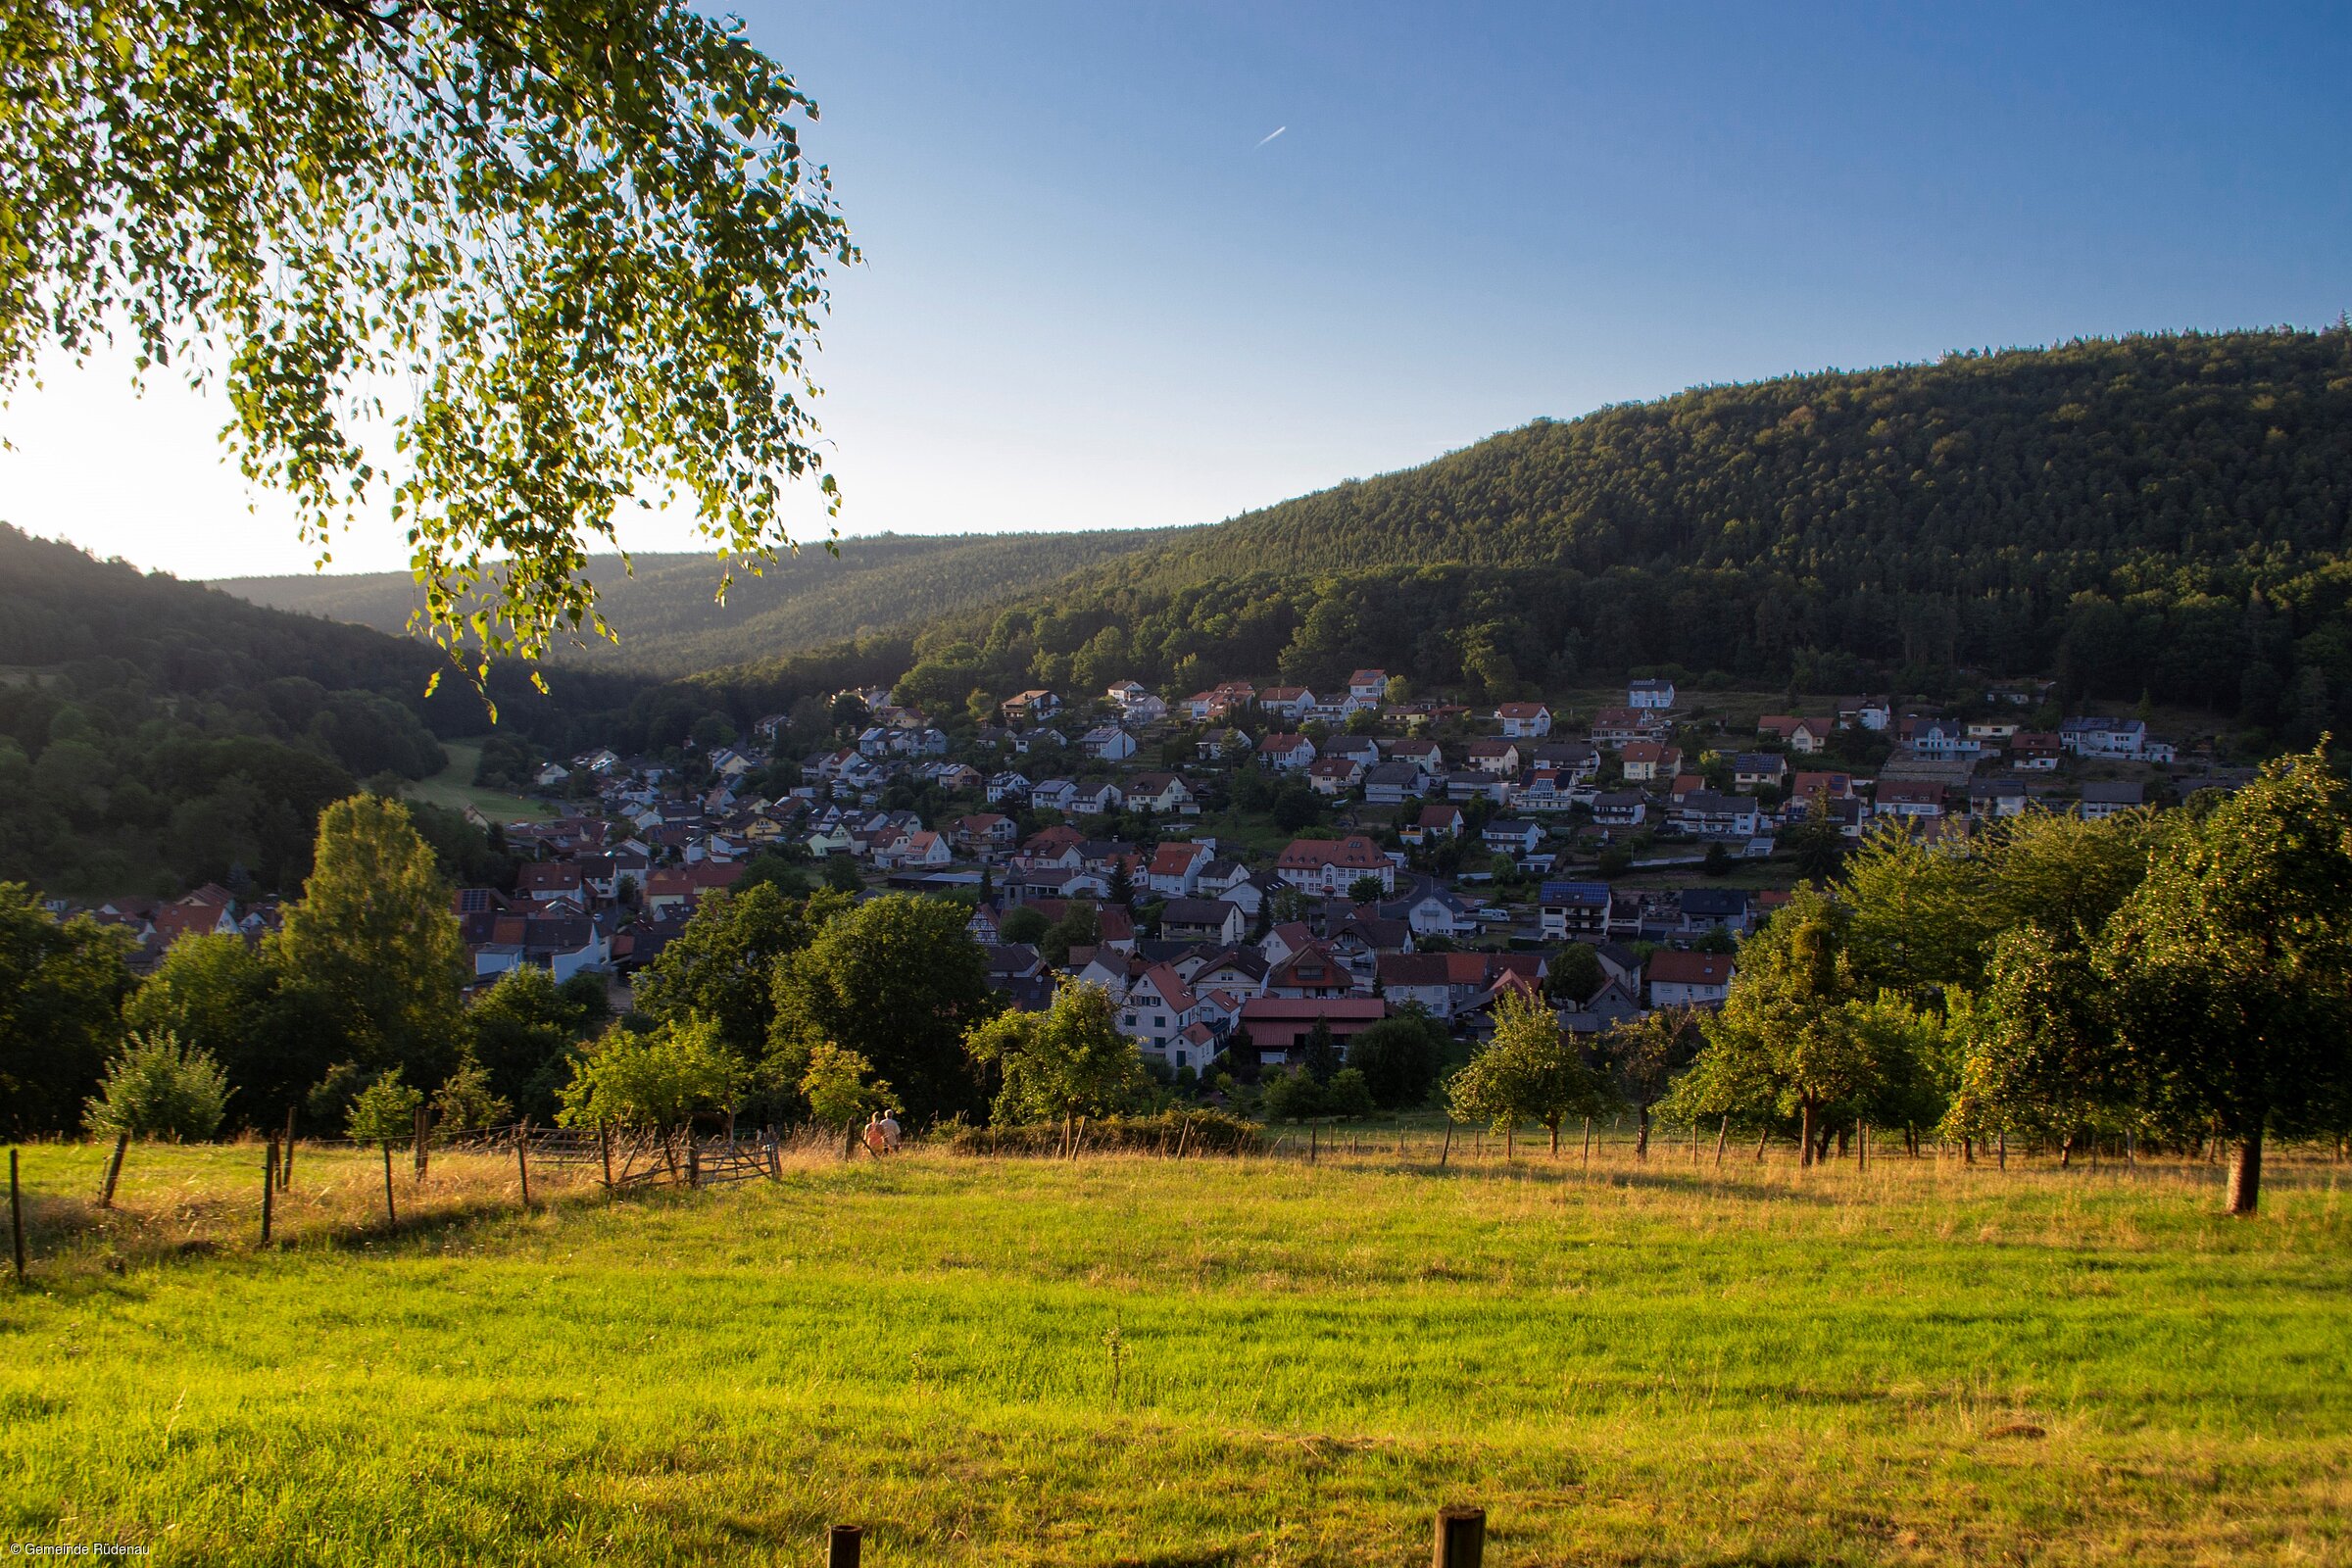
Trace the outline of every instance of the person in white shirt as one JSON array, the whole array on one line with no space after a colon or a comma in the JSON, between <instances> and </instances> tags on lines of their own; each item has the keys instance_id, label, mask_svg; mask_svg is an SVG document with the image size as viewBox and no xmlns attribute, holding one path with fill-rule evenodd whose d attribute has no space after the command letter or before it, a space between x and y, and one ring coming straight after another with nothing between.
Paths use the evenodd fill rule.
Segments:
<instances>
[{"instance_id":1,"label":"person in white shirt","mask_svg":"<svg viewBox=\"0 0 2352 1568\"><path fill-rule=\"evenodd\" d=\"M896 1152L900 1149L902 1140L902 1127L888 1110L881 1112L879 1125L887 1152Z\"/></svg>"}]
</instances>

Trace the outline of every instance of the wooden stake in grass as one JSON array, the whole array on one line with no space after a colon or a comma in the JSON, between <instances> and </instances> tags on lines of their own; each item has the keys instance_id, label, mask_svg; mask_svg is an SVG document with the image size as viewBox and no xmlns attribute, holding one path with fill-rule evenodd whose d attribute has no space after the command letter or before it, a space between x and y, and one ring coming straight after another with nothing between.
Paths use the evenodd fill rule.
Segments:
<instances>
[{"instance_id":1,"label":"wooden stake in grass","mask_svg":"<svg viewBox=\"0 0 2352 1568\"><path fill-rule=\"evenodd\" d=\"M515 1134L515 1149L518 1172L518 1184L521 1206L527 1211L532 1206L528 1182L527 1152L528 1122L517 1123Z\"/></svg>"},{"instance_id":2,"label":"wooden stake in grass","mask_svg":"<svg viewBox=\"0 0 2352 1568\"><path fill-rule=\"evenodd\" d=\"M265 1160L261 1217L261 1245L265 1250L270 1246L273 1212L273 1190L279 1155L277 1141L273 1136L268 1144Z\"/></svg>"},{"instance_id":3,"label":"wooden stake in grass","mask_svg":"<svg viewBox=\"0 0 2352 1568\"><path fill-rule=\"evenodd\" d=\"M1593 1138L1593 1125L1592 1116L1585 1116L1583 1120L1583 1145L1582 1163L1589 1168L1591 1161Z\"/></svg>"},{"instance_id":4,"label":"wooden stake in grass","mask_svg":"<svg viewBox=\"0 0 2352 1568\"><path fill-rule=\"evenodd\" d=\"M1436 1521L1432 1562L1433 1568L1482 1568L1486 1516L1483 1508L1448 1506L1440 1509Z\"/></svg>"},{"instance_id":5,"label":"wooden stake in grass","mask_svg":"<svg viewBox=\"0 0 2352 1568\"><path fill-rule=\"evenodd\" d=\"M1445 1168L1449 1154L1453 1124L1448 1116L1446 1127L1445 1143L1442 1149L1440 1164L1441 1170Z\"/></svg>"},{"instance_id":6,"label":"wooden stake in grass","mask_svg":"<svg viewBox=\"0 0 2352 1568\"><path fill-rule=\"evenodd\" d=\"M125 1130L119 1132L106 1168L98 1206L102 1209L111 1209L129 1140L129 1133Z\"/></svg>"},{"instance_id":7,"label":"wooden stake in grass","mask_svg":"<svg viewBox=\"0 0 2352 1568\"><path fill-rule=\"evenodd\" d=\"M827 1568L859 1568L861 1548L862 1526L835 1524L829 1528Z\"/></svg>"},{"instance_id":8,"label":"wooden stake in grass","mask_svg":"<svg viewBox=\"0 0 2352 1568\"><path fill-rule=\"evenodd\" d=\"M386 1203L388 1228L397 1228L397 1216L392 1178L392 1145L389 1139L382 1144L382 1166L384 1195Z\"/></svg>"},{"instance_id":9,"label":"wooden stake in grass","mask_svg":"<svg viewBox=\"0 0 2352 1568\"><path fill-rule=\"evenodd\" d=\"M603 1167L604 1184L609 1193L612 1189L613 1184L612 1160L611 1135L609 1126L600 1126L598 1132Z\"/></svg>"},{"instance_id":10,"label":"wooden stake in grass","mask_svg":"<svg viewBox=\"0 0 2352 1568\"><path fill-rule=\"evenodd\" d=\"M415 1179L419 1182L426 1178L428 1168L428 1151L429 1113L425 1105L418 1103L414 1112L414 1146Z\"/></svg>"},{"instance_id":11,"label":"wooden stake in grass","mask_svg":"<svg viewBox=\"0 0 2352 1568\"><path fill-rule=\"evenodd\" d=\"M1715 1154L1714 1165L1719 1170L1723 1163L1728 1145L1729 1117L1727 1112L1722 1119Z\"/></svg>"},{"instance_id":12,"label":"wooden stake in grass","mask_svg":"<svg viewBox=\"0 0 2352 1568\"><path fill-rule=\"evenodd\" d=\"M290 1191L293 1149L296 1136L296 1111L294 1106L288 1105L285 1127L281 1148L278 1186L281 1191Z\"/></svg>"},{"instance_id":13,"label":"wooden stake in grass","mask_svg":"<svg viewBox=\"0 0 2352 1568\"><path fill-rule=\"evenodd\" d=\"M19 1175L19 1152L13 1147L9 1154L10 1209L14 1269L17 1284L21 1287L25 1283L25 1253Z\"/></svg>"}]
</instances>

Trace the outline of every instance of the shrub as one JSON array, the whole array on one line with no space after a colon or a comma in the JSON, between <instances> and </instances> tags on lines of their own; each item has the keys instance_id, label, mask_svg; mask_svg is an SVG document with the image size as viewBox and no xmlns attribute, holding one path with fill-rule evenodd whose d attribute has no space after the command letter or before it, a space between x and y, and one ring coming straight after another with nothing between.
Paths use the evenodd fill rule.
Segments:
<instances>
[{"instance_id":1,"label":"shrub","mask_svg":"<svg viewBox=\"0 0 2352 1568\"><path fill-rule=\"evenodd\" d=\"M126 1133L136 1138L162 1138L174 1142L208 1139L219 1129L231 1089L218 1061L204 1050L183 1048L174 1032L165 1030L146 1035L132 1034L109 1065L97 1095L86 1103L85 1122L93 1133Z\"/></svg>"}]
</instances>

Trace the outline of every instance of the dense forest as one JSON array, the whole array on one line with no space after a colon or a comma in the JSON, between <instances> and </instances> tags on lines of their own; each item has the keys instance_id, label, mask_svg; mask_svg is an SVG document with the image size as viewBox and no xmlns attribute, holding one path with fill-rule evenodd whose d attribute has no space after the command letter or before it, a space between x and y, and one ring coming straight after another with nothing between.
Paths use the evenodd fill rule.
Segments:
<instances>
[{"instance_id":1,"label":"dense forest","mask_svg":"<svg viewBox=\"0 0 2352 1568\"><path fill-rule=\"evenodd\" d=\"M1126 675L1187 691L1226 676L1271 674L1315 684L1368 663L1478 698L1640 669L1820 691L1880 681L1932 690L1957 668L2059 675L2071 700L2177 702L2298 741L2352 714L2352 330L2136 337L1712 388L1510 431L1419 468L1341 486L1161 542L993 610L946 616L917 635L918 690L930 701L1040 682L1084 690ZM740 709L783 707L819 671L853 662L843 651L719 674L705 684Z\"/></svg>"},{"instance_id":2,"label":"dense forest","mask_svg":"<svg viewBox=\"0 0 2352 1568\"><path fill-rule=\"evenodd\" d=\"M0 525L0 880L25 881L56 895L169 893L208 879L265 891L291 891L307 871L318 809L369 780L422 779L447 765L440 740L489 728L482 697L456 677L424 697L439 656L427 645L316 617L289 615ZM639 686L579 672L544 698L519 673L500 671L493 690L506 723L549 746L611 731ZM459 858L470 853L458 824L428 820L440 850Z\"/></svg>"},{"instance_id":3,"label":"dense forest","mask_svg":"<svg viewBox=\"0 0 2352 1568\"><path fill-rule=\"evenodd\" d=\"M1182 537L1168 531L1109 530L1069 533L919 537L885 535L842 540L837 556L812 545L754 575L738 570L723 604L713 602L721 568L709 553L640 555L625 571L617 556L593 557L583 574L598 585L619 644L594 640L551 654L551 664L680 675L716 666L764 660L891 631L909 631L932 619L1030 594L1079 569ZM416 602L414 582L406 572L336 575L309 574L221 580L212 586L259 604L401 632Z\"/></svg>"}]
</instances>

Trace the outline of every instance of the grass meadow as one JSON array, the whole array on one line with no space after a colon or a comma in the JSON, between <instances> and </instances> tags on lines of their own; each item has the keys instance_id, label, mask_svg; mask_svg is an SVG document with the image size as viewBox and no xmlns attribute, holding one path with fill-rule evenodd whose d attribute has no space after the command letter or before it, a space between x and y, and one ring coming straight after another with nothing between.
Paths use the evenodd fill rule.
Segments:
<instances>
[{"instance_id":1,"label":"grass meadow","mask_svg":"<svg viewBox=\"0 0 2352 1568\"><path fill-rule=\"evenodd\" d=\"M1720 1174L1679 1145L1637 1166L1621 1143L1553 1162L1535 1145L1396 1152L1392 1137L1300 1159L972 1159L922 1150L882 1163L803 1152L775 1182L623 1198L534 1171L535 1212L518 1212L511 1156L441 1156L421 1186L400 1165L401 1229L385 1230L376 1156L304 1147L271 1251L257 1250L258 1148L135 1149L113 1214L92 1208L104 1150L26 1148L33 1286L0 1296L0 1530L9 1541L142 1543L163 1561L298 1564L817 1561L827 1521L865 1523L868 1564L1426 1563L1430 1513L1447 1500L1489 1508L1489 1563L2352 1563L2352 1232L2333 1164L2280 1160L2256 1222L2220 1216L2218 1169L2179 1164L2066 1171L1893 1157L1807 1173L1735 1150Z\"/></svg>"}]
</instances>

